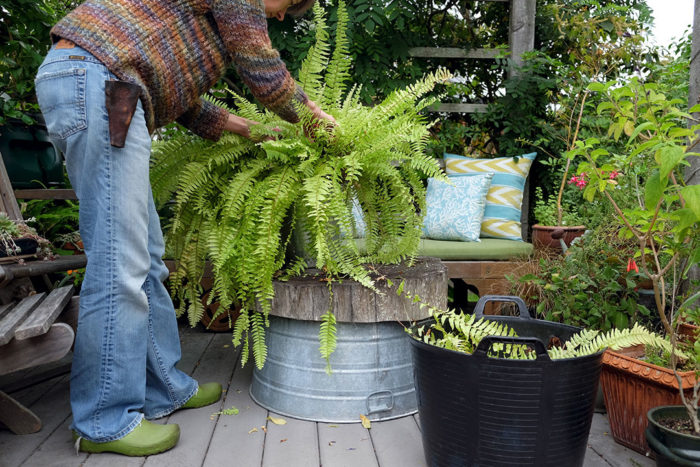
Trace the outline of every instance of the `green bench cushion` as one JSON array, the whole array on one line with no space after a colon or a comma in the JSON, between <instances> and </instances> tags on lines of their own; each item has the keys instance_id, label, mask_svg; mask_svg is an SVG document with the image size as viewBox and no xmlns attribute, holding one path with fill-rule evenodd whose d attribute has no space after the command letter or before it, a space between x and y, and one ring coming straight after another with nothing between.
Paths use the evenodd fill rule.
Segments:
<instances>
[{"instance_id":1,"label":"green bench cushion","mask_svg":"<svg viewBox=\"0 0 700 467\"><path fill-rule=\"evenodd\" d=\"M521 241L503 239L487 238L482 238L480 242L471 242L449 241L426 239L420 239L419 252L419 256L430 256L437 257L443 260L510 260L517 259L529 256L533 250L533 244Z\"/></svg>"},{"instance_id":2,"label":"green bench cushion","mask_svg":"<svg viewBox=\"0 0 700 467\"><path fill-rule=\"evenodd\" d=\"M481 238L481 242L442 241L444 240L420 239L418 256L431 256L446 260L478 261L489 260L513 260L527 257L533 253L533 244L525 242L513 240L489 238ZM358 248L361 252L365 252L364 238L356 238L355 241Z\"/></svg>"}]
</instances>

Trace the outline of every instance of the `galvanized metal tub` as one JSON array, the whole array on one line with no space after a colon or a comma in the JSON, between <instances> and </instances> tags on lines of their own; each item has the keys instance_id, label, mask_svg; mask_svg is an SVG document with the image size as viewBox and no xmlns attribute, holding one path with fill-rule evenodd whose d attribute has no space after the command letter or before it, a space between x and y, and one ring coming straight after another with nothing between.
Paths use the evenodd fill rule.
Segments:
<instances>
[{"instance_id":1,"label":"galvanized metal tub","mask_svg":"<svg viewBox=\"0 0 700 467\"><path fill-rule=\"evenodd\" d=\"M337 322L337 348L331 357L332 374L326 374L326 363L319 353L319 322L271 316L266 338L269 353L262 371L255 368L249 394L260 405L276 413L296 418L322 422L342 423L359 422L361 413L374 421L393 419L418 412L414 385L410 343L403 326L396 322L360 323Z\"/></svg>"}]
</instances>

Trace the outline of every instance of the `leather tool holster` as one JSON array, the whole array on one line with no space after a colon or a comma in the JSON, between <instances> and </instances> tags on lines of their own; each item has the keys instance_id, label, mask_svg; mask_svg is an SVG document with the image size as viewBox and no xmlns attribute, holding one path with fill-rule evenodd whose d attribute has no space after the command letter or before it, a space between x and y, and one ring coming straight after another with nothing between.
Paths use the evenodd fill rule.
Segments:
<instances>
[{"instance_id":1,"label":"leather tool holster","mask_svg":"<svg viewBox=\"0 0 700 467\"><path fill-rule=\"evenodd\" d=\"M123 148L131 121L135 111L141 91L141 87L135 84L122 81L108 80L105 84L106 108L108 114L110 137L110 142L113 147Z\"/></svg>"}]
</instances>

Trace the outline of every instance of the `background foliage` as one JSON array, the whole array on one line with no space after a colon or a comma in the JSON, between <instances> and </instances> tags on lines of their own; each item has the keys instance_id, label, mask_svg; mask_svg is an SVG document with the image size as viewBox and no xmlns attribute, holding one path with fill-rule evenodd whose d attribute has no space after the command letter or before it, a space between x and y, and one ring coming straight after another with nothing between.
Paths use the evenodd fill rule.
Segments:
<instances>
[{"instance_id":1,"label":"background foliage","mask_svg":"<svg viewBox=\"0 0 700 467\"><path fill-rule=\"evenodd\" d=\"M31 124L39 112L34 93L34 76L50 46L49 32L54 23L81 2L74 0L3 0L0 10L0 125L5 124L8 118L21 120L27 124Z\"/></svg>"}]
</instances>

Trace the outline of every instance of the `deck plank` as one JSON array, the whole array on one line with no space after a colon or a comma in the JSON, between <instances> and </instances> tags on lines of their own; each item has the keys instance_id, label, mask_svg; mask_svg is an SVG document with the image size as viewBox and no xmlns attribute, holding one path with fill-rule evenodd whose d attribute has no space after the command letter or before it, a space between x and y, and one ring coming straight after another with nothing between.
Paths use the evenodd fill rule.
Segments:
<instances>
[{"instance_id":1,"label":"deck plank","mask_svg":"<svg viewBox=\"0 0 700 467\"><path fill-rule=\"evenodd\" d=\"M589 435L588 444L590 448L606 460L610 465L617 467L627 467L631 465L638 467L652 467L656 465L653 460L621 445L616 443L611 434L607 417L600 414L594 414L591 429Z\"/></svg>"},{"instance_id":2,"label":"deck plank","mask_svg":"<svg viewBox=\"0 0 700 467\"><path fill-rule=\"evenodd\" d=\"M249 389L252 379L253 365L251 361L243 368L237 363L231 383L225 397L223 407L227 409L235 406L239 411L238 415L223 415L219 416L203 465L205 467L218 467L231 464L232 453L235 453L235 464L242 466L260 466L262 462L265 433L260 427L266 425L267 410L254 403L249 394ZM254 428L258 431L250 432Z\"/></svg>"},{"instance_id":3,"label":"deck plank","mask_svg":"<svg viewBox=\"0 0 700 467\"><path fill-rule=\"evenodd\" d=\"M407 466L418 467L427 466L423 451L420 431L414 417L410 416L392 420L379 422L372 422L370 433L380 467L402 467Z\"/></svg>"},{"instance_id":4,"label":"deck plank","mask_svg":"<svg viewBox=\"0 0 700 467\"><path fill-rule=\"evenodd\" d=\"M584 459L583 467L610 467L610 464L604 460L605 459L589 447L587 447Z\"/></svg>"},{"instance_id":5,"label":"deck plank","mask_svg":"<svg viewBox=\"0 0 700 467\"><path fill-rule=\"evenodd\" d=\"M69 429L73 417L67 417L63 423L50 433L46 440L36 449L31 457L26 462L22 464L22 467L42 467L46 466L57 467L73 467L82 465L88 454L81 452L76 454L73 441Z\"/></svg>"},{"instance_id":6,"label":"deck plank","mask_svg":"<svg viewBox=\"0 0 700 467\"><path fill-rule=\"evenodd\" d=\"M370 434L360 423L340 424L318 423L320 461L322 466L339 467L379 467Z\"/></svg>"},{"instance_id":7,"label":"deck plank","mask_svg":"<svg viewBox=\"0 0 700 467\"><path fill-rule=\"evenodd\" d=\"M179 330L182 356L180 362L175 366L187 374L192 374L197 366L204 352L216 334L202 331L199 327L192 328L188 325L180 325Z\"/></svg>"},{"instance_id":8,"label":"deck plank","mask_svg":"<svg viewBox=\"0 0 700 467\"><path fill-rule=\"evenodd\" d=\"M71 422L68 391L69 375L62 375L11 394L37 413L44 422L44 429L33 435L17 436L6 430L0 430L0 467L82 466L134 467L143 465L194 466L218 467L228 465L276 467L318 466L331 467L355 466L384 467L425 466L417 415L384 422L373 422L369 432L357 424L332 424L308 422L285 417L287 425L275 425L266 419L268 411L252 402L248 393L252 374L252 363L242 370L230 355L237 356L230 344L230 334L217 335L181 326L183 358L178 366L202 381L218 380L225 384L227 376L233 376L223 402L217 406L178 412L169 421L180 423L183 433L180 445L169 452L147 458L131 458L110 454L76 455L68 427ZM605 415L595 414L583 467L654 466L653 461L614 442ZM211 421L210 416L215 411L234 406L240 410L238 415L223 415ZM247 433L254 426L258 432ZM267 435L261 428L267 427Z\"/></svg>"},{"instance_id":9,"label":"deck plank","mask_svg":"<svg viewBox=\"0 0 700 467\"><path fill-rule=\"evenodd\" d=\"M181 433L180 440L177 446L171 450L159 455L149 457L144 465L148 467L172 467L179 466L188 467L201 465L207 451L216 423L216 416L212 417L214 413L221 410L223 402L219 401L215 404L197 409L178 411L168 417L167 423L176 423L180 425ZM203 383L208 382L220 382L225 389L229 385L237 357L237 351L232 347L230 334L216 334L207 348L193 374L194 378Z\"/></svg>"},{"instance_id":10,"label":"deck plank","mask_svg":"<svg viewBox=\"0 0 700 467\"><path fill-rule=\"evenodd\" d=\"M267 431L265 442L262 467L316 467L320 466L317 426L316 422L298 420L271 412L269 416L284 419L287 423L283 425L277 425L268 420Z\"/></svg>"},{"instance_id":11,"label":"deck plank","mask_svg":"<svg viewBox=\"0 0 700 467\"><path fill-rule=\"evenodd\" d=\"M42 419L43 427L39 432L31 434L18 436L5 429L0 430L0 465L7 467L19 466L23 461L31 457L33 453L70 414L68 391L69 385L69 376L60 376L19 392L10 395L35 412ZM68 436L66 432L62 435Z\"/></svg>"}]
</instances>

